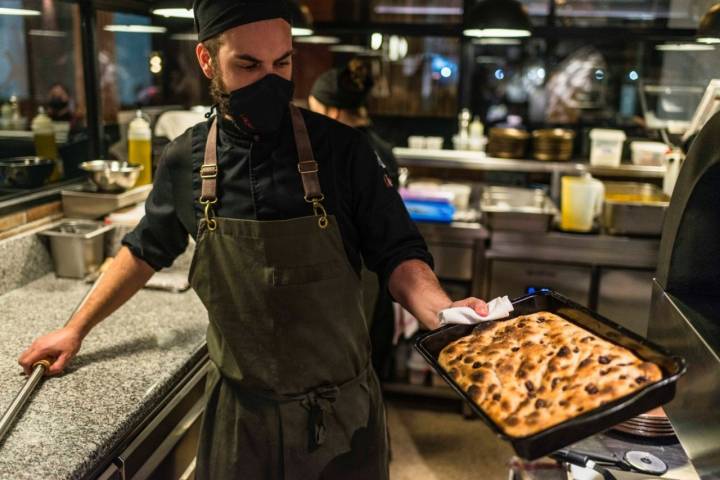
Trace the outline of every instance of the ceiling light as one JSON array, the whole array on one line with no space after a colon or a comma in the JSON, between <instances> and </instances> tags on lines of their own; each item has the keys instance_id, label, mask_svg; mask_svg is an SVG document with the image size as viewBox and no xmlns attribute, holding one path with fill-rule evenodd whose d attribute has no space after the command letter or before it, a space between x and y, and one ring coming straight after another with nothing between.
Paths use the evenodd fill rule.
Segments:
<instances>
[{"instance_id":1,"label":"ceiling light","mask_svg":"<svg viewBox=\"0 0 720 480\"><path fill-rule=\"evenodd\" d=\"M696 36L698 41L707 44L713 44L720 43L720 3L716 3L705 13L701 19Z\"/></svg>"},{"instance_id":2,"label":"ceiling light","mask_svg":"<svg viewBox=\"0 0 720 480\"><path fill-rule=\"evenodd\" d=\"M463 32L465 36L481 38L519 38L530 37L531 33L529 30L521 29L493 28L489 28L487 29L467 29Z\"/></svg>"},{"instance_id":3,"label":"ceiling light","mask_svg":"<svg viewBox=\"0 0 720 480\"><path fill-rule=\"evenodd\" d=\"M166 27L147 25L108 25L103 29L107 31L119 33L165 33L168 29Z\"/></svg>"},{"instance_id":4,"label":"ceiling light","mask_svg":"<svg viewBox=\"0 0 720 480\"><path fill-rule=\"evenodd\" d=\"M374 10L376 14L387 15L426 15L449 16L457 16L462 15L463 11L462 7L419 6L405 6L377 5Z\"/></svg>"},{"instance_id":5,"label":"ceiling light","mask_svg":"<svg viewBox=\"0 0 720 480\"><path fill-rule=\"evenodd\" d=\"M170 40L187 41L198 42L198 37L197 33L179 33L170 35Z\"/></svg>"},{"instance_id":6,"label":"ceiling light","mask_svg":"<svg viewBox=\"0 0 720 480\"><path fill-rule=\"evenodd\" d=\"M332 36L309 35L311 36L300 36L294 39L296 43L329 45L330 44L337 44L341 42L340 38Z\"/></svg>"},{"instance_id":7,"label":"ceiling light","mask_svg":"<svg viewBox=\"0 0 720 480\"><path fill-rule=\"evenodd\" d=\"M36 16L41 15L41 12L36 10L13 8L0 7L0 15L26 16Z\"/></svg>"},{"instance_id":8,"label":"ceiling light","mask_svg":"<svg viewBox=\"0 0 720 480\"><path fill-rule=\"evenodd\" d=\"M308 7L304 5L300 5L294 1L290 1L288 5L290 9L290 16L292 28L292 36L309 36L314 34L313 25L312 27L313 21L311 13Z\"/></svg>"},{"instance_id":9,"label":"ceiling light","mask_svg":"<svg viewBox=\"0 0 720 480\"><path fill-rule=\"evenodd\" d=\"M363 46L355 45L334 45L328 48L332 53L345 53L363 56L378 56L382 55L379 52L371 50Z\"/></svg>"},{"instance_id":10,"label":"ceiling light","mask_svg":"<svg viewBox=\"0 0 720 480\"><path fill-rule=\"evenodd\" d=\"M659 51L673 51L686 52L709 51L714 51L715 47L712 45L701 43L668 43L656 45L655 49Z\"/></svg>"},{"instance_id":11,"label":"ceiling light","mask_svg":"<svg viewBox=\"0 0 720 480\"><path fill-rule=\"evenodd\" d=\"M371 36L371 48L374 50L378 50L382 47L383 41L383 35L380 33L375 32Z\"/></svg>"},{"instance_id":12,"label":"ceiling light","mask_svg":"<svg viewBox=\"0 0 720 480\"><path fill-rule=\"evenodd\" d=\"M63 31L35 29L31 29L28 33L32 36L48 37L59 38L67 37L67 33Z\"/></svg>"},{"instance_id":13,"label":"ceiling light","mask_svg":"<svg viewBox=\"0 0 720 480\"><path fill-rule=\"evenodd\" d=\"M515 38L479 38L473 40L473 44L487 46L512 46L521 45L521 41Z\"/></svg>"},{"instance_id":14,"label":"ceiling light","mask_svg":"<svg viewBox=\"0 0 720 480\"><path fill-rule=\"evenodd\" d=\"M466 13L464 21L464 35L469 37L490 38L519 38L531 36L532 23L525 9L517 0L482 0Z\"/></svg>"},{"instance_id":15,"label":"ceiling light","mask_svg":"<svg viewBox=\"0 0 720 480\"><path fill-rule=\"evenodd\" d=\"M194 19L194 14L192 9L189 9L177 7L172 7L168 8L157 8L152 10L153 15L161 16L167 18L179 18Z\"/></svg>"}]
</instances>

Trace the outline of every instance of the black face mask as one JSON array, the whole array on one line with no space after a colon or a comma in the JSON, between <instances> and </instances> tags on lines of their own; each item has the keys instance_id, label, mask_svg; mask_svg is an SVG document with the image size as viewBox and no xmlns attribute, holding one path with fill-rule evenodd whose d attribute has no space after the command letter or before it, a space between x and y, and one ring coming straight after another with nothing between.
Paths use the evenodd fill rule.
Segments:
<instances>
[{"instance_id":1,"label":"black face mask","mask_svg":"<svg viewBox=\"0 0 720 480\"><path fill-rule=\"evenodd\" d=\"M258 81L245 87L232 91L229 96L229 112L237 124L253 133L273 133L279 129L293 95L294 89L293 82L274 74L269 74Z\"/></svg>"},{"instance_id":2,"label":"black face mask","mask_svg":"<svg viewBox=\"0 0 720 480\"><path fill-rule=\"evenodd\" d=\"M49 99L48 106L54 111L60 111L65 109L69 104L69 102L58 97L52 97Z\"/></svg>"}]
</instances>

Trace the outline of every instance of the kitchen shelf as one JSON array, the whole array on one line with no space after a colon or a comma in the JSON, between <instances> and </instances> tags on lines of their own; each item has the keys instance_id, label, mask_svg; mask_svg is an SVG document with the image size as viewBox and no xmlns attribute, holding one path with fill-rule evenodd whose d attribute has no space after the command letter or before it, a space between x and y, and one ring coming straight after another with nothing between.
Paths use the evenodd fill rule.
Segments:
<instances>
[{"instance_id":1,"label":"kitchen shelf","mask_svg":"<svg viewBox=\"0 0 720 480\"><path fill-rule=\"evenodd\" d=\"M430 150L403 148L392 149L401 166L412 167L425 167L483 171L534 173L543 173L559 175L576 173L580 170L585 169L592 174L602 177L643 178L663 178L665 171L664 167L624 164L618 167L600 167L580 162L547 162L534 160L516 159L506 159L490 157L483 152L448 150Z\"/></svg>"}]
</instances>

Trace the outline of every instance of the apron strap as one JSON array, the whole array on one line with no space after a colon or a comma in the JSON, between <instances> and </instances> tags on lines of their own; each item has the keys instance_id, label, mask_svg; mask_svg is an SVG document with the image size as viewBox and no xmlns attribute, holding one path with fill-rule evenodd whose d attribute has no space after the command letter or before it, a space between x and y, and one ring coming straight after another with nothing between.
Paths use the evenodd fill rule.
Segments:
<instances>
[{"instance_id":1,"label":"apron strap","mask_svg":"<svg viewBox=\"0 0 720 480\"><path fill-rule=\"evenodd\" d=\"M289 106L298 156L298 168L301 178L305 195L305 201L312 204L313 210L318 219L319 226L323 229L327 228L329 222L327 213L321 202L325 199L321 189L318 174L318 165L315 160L306 126L300 110L290 102ZM205 148L204 162L200 169L200 173L202 181L200 203L205 207L205 219L210 230L215 230L217 225L212 207L217 201L217 178L218 174L217 153L218 120L212 117Z\"/></svg>"},{"instance_id":2,"label":"apron strap","mask_svg":"<svg viewBox=\"0 0 720 480\"><path fill-rule=\"evenodd\" d=\"M298 155L298 170L301 175L306 201L311 202L316 199L321 200L323 199L318 176L318 165L315 160L309 137L304 120L300 111L296 106L291 103L289 105Z\"/></svg>"}]
</instances>

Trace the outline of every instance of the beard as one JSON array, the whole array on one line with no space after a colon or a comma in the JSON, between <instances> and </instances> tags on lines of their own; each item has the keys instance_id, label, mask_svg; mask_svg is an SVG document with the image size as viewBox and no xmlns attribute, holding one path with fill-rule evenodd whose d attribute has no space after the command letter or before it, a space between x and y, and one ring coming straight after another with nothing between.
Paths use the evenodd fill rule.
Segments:
<instances>
[{"instance_id":1,"label":"beard","mask_svg":"<svg viewBox=\"0 0 720 480\"><path fill-rule=\"evenodd\" d=\"M214 73L210 85L210 95L220 114L225 115L229 114L229 93L222 80L222 74L219 67L214 69Z\"/></svg>"}]
</instances>

